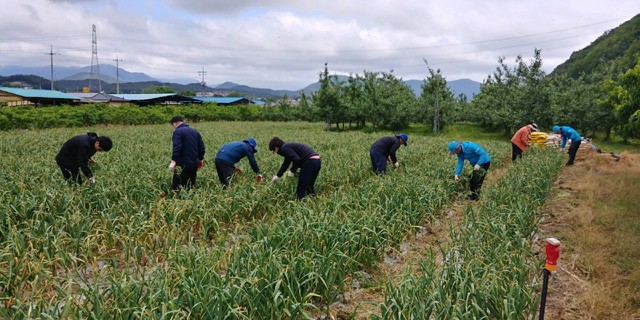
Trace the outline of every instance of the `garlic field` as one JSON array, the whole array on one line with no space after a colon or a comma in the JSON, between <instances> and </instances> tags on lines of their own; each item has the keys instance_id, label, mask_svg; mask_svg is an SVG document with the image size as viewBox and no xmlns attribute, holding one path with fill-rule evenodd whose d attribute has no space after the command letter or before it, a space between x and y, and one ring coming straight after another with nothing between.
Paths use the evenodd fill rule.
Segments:
<instances>
[{"instance_id":1,"label":"garlic field","mask_svg":"<svg viewBox=\"0 0 640 320\"><path fill-rule=\"evenodd\" d=\"M326 132L323 124L266 122L208 122L189 124L201 132L207 149L204 168L198 172L197 188L174 195L169 192L171 173L166 167L171 160L171 125L98 127L0 132L0 314L1 318L276 319L299 319L325 316L356 273L374 268L388 248L395 248L467 191L452 178L457 158L448 155L445 138L409 135L409 146L399 148L400 169L383 176L375 176L370 169L369 148L376 139L392 133ZM507 140L481 143L493 159L490 171L504 167L505 175L483 189L482 201L467 207L459 228L450 231L449 247L434 248L434 260L424 261L421 272L408 275L401 284L388 284L378 317L386 319L469 318L531 318L537 307L541 260L534 254L531 242L537 226L536 210L542 205L564 159L557 151L535 150L513 166L510 161L510 144ZM275 184L270 181L284 159L268 151L268 142L273 136L310 145L322 156L322 168L316 185L317 197L295 202L296 178L285 177ZM69 186L64 181L54 159L62 144L70 137L90 131L113 138L113 150L96 154L92 169L98 183L91 186ZM245 158L238 164L245 172L234 177L230 189L221 189L212 160L222 143L254 137L258 144L256 159L266 180L258 183Z\"/></svg>"}]
</instances>

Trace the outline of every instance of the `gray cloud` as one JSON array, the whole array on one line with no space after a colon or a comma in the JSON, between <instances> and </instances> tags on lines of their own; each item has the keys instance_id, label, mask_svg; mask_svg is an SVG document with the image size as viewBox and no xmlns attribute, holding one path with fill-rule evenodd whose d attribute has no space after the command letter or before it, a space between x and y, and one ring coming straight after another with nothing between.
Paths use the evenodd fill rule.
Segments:
<instances>
[{"instance_id":1,"label":"gray cloud","mask_svg":"<svg viewBox=\"0 0 640 320\"><path fill-rule=\"evenodd\" d=\"M109 0L77 1L31 0L27 6L12 0L0 14L0 19L7 28L0 38L0 65L47 65L49 56L43 55L52 47L61 54L55 62L62 66L85 66L91 63L91 25L96 24L100 62L111 64L116 55L122 60L120 67L133 72L143 72L157 78L183 78L201 81L197 73L204 68L207 72L207 82L211 84L231 81L252 86L282 89L299 89L315 81L327 61L331 72L343 74L393 70L396 75L405 79L423 79L428 72L422 60L426 58L431 68L440 69L448 80L464 78L482 81L495 69L499 56L512 64L518 54L528 60L536 48L541 49L545 71L551 72L554 67L568 59L571 53L586 46L607 30L614 28L635 15L640 7L637 1L623 0L610 4L606 1L587 1L569 0L560 2L548 0L490 3L466 0L449 3L427 3L418 0L389 2L384 0L324 1L281 0L277 1L201 1L185 0L143 1Z\"/></svg>"}]
</instances>

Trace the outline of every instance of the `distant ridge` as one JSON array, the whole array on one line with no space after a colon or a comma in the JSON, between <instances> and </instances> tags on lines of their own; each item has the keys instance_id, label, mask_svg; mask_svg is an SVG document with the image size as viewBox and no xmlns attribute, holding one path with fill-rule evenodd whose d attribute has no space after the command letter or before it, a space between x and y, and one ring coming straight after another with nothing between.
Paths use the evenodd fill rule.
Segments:
<instances>
[{"instance_id":1,"label":"distant ridge","mask_svg":"<svg viewBox=\"0 0 640 320\"><path fill-rule=\"evenodd\" d=\"M118 81L116 81L116 67L108 64L100 64L100 79L102 83L102 89L106 92L115 92L116 82L119 82L120 93L140 93L146 88L154 86L167 86L178 92L186 91L199 92L213 92L217 90L233 91L249 98L278 98L286 95L291 98L298 98L303 90L308 97L320 88L320 83L316 82L297 90L277 90L266 88L257 88L231 82L226 82L213 86L203 86L194 80L180 83L163 81L138 72L129 72L122 68L118 68ZM91 77L91 66L78 68L68 67L56 67L54 71L55 89L67 92L76 92L89 85L88 81ZM0 82L9 81L1 79L14 78L18 75L26 76L34 75L25 82L35 88L50 88L50 66L32 67L10 66L0 66ZM455 96L461 93L465 94L469 100L479 92L480 83L467 79L448 81L448 85ZM416 95L420 95L423 80L406 80L405 82L409 85ZM346 80L347 76L340 76L339 80Z\"/></svg>"}]
</instances>

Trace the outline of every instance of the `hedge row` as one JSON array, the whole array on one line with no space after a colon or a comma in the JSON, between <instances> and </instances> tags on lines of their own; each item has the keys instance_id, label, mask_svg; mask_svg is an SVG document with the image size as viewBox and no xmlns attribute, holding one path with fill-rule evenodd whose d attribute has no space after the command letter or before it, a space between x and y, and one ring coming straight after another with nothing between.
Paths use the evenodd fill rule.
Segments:
<instances>
[{"instance_id":1,"label":"hedge row","mask_svg":"<svg viewBox=\"0 0 640 320\"><path fill-rule=\"evenodd\" d=\"M57 127L70 127L89 126L101 124L135 125L146 124L151 124L168 122L175 115L182 115L191 122L206 121L251 121L262 120L264 112L264 107L254 105L230 106L221 106L214 104L162 106L150 106L142 107L133 105L113 106L100 104L72 106L67 105L59 106L37 107L31 106L7 107L0 107L0 130L25 129L39 129Z\"/></svg>"}]
</instances>

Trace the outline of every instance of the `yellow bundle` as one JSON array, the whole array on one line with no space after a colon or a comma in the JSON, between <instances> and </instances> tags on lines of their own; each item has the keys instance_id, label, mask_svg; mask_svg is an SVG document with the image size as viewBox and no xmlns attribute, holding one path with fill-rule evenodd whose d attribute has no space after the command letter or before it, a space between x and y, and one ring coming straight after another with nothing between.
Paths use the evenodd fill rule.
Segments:
<instances>
[{"instance_id":1,"label":"yellow bundle","mask_svg":"<svg viewBox=\"0 0 640 320\"><path fill-rule=\"evenodd\" d=\"M545 146L547 142L548 136L548 134L543 132L532 132L529 136L529 140L530 144L533 144L539 146Z\"/></svg>"}]
</instances>

